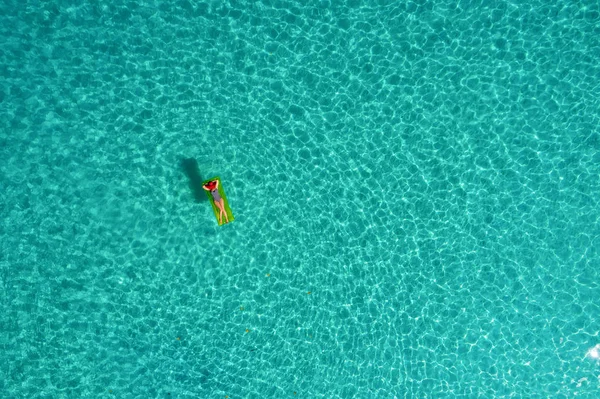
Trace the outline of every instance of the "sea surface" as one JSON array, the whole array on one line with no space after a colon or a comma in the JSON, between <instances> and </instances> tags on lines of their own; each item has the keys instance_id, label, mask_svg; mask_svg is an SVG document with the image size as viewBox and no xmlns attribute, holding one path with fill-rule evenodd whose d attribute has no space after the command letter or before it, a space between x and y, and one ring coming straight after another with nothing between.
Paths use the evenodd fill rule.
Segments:
<instances>
[{"instance_id":1,"label":"sea surface","mask_svg":"<svg viewBox=\"0 0 600 399\"><path fill-rule=\"evenodd\" d=\"M311 0L111 1L0 0L0 398L33 398L599 398L600 382L600 8L598 1L473 1ZM236 221L219 227L200 181L219 175Z\"/></svg>"}]
</instances>

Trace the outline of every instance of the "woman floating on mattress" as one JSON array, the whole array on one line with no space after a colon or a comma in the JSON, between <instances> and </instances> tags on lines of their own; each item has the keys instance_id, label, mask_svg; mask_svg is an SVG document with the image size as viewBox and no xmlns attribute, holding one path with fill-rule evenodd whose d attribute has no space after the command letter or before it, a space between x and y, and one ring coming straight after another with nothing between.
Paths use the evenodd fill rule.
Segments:
<instances>
[{"instance_id":1,"label":"woman floating on mattress","mask_svg":"<svg viewBox=\"0 0 600 399\"><path fill-rule=\"evenodd\" d=\"M220 195L218 190L219 186L219 180L211 180L203 185L203 188L211 193L213 199L215 204L219 210L219 225L223 224L223 216L224 214L227 223L229 223L229 219L226 211L225 210L225 204L224 200Z\"/></svg>"}]
</instances>

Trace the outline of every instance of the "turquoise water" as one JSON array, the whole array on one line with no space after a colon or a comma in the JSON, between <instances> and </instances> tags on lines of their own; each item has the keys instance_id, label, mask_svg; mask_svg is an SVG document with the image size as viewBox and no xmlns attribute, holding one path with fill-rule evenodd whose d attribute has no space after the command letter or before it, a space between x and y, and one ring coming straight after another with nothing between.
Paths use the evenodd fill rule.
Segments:
<instances>
[{"instance_id":1,"label":"turquoise water","mask_svg":"<svg viewBox=\"0 0 600 399\"><path fill-rule=\"evenodd\" d=\"M600 10L598 2L495 2L492 7L469 1L415 2L375 1L103 1L90 6L67 1L0 2L0 218L0 398L596 398L600 387L600 367L593 348L600 343L600 227ZM214 175L220 176L237 220L218 228L207 197L194 184Z\"/></svg>"}]
</instances>

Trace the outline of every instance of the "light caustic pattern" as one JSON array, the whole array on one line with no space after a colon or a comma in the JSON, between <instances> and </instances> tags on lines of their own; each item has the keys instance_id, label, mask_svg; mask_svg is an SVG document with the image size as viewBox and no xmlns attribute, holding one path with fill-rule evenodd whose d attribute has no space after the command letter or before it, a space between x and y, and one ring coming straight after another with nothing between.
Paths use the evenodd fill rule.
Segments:
<instances>
[{"instance_id":1,"label":"light caustic pattern","mask_svg":"<svg viewBox=\"0 0 600 399\"><path fill-rule=\"evenodd\" d=\"M44 0L31 2L6 1L0 7L0 302L0 392L2 397L237 398L597 398L600 390L599 222L600 174L600 26L598 1L539 1L515 2L349 0L169 1L114 0L82 3ZM205 194L193 182L220 175L237 221L217 227Z\"/></svg>"}]
</instances>

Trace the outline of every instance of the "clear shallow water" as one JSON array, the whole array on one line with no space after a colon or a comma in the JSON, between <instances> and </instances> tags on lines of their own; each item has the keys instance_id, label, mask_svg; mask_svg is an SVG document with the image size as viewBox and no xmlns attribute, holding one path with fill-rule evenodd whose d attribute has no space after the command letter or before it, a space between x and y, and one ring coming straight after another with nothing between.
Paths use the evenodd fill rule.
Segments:
<instances>
[{"instance_id":1,"label":"clear shallow water","mask_svg":"<svg viewBox=\"0 0 600 399\"><path fill-rule=\"evenodd\" d=\"M470 2L423 2L359 1L310 3L263 0L201 3L114 1L90 7L55 1L1 3L0 87L1 237L0 391L5 398L93 398L268 398L440 398L445 397L594 398L600 387L600 364L585 354L600 342L598 250L600 20L597 2L505 4L482 8ZM218 228L208 203L189 183L215 174L221 177L237 221Z\"/></svg>"}]
</instances>

